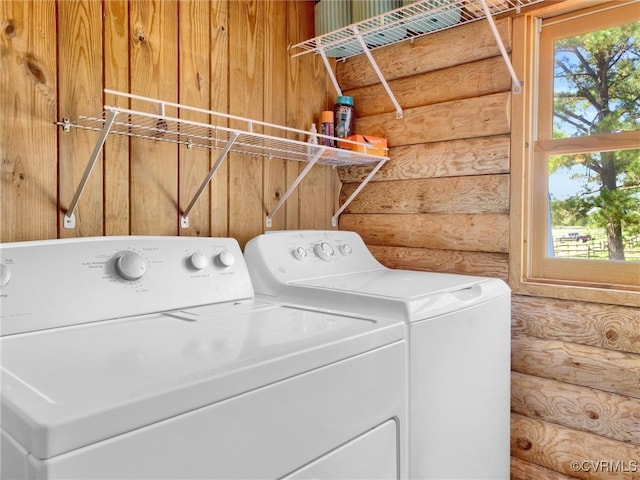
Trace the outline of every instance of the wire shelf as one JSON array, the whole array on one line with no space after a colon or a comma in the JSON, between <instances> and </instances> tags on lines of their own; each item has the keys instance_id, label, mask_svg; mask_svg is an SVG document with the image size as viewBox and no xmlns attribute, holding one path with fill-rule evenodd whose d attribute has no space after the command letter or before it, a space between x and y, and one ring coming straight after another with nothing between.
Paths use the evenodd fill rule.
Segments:
<instances>
[{"instance_id":1,"label":"wire shelf","mask_svg":"<svg viewBox=\"0 0 640 480\"><path fill-rule=\"evenodd\" d=\"M363 53L364 49L357 37L358 34L362 36L367 48L371 50L384 46L412 39L482 19L487 17L480 0L422 0L327 33L291 46L292 58L309 53L318 53L322 50L327 56L343 59ZM491 14L496 15L516 10L529 5L542 2L544 0L485 0Z\"/></svg>"},{"instance_id":2,"label":"wire shelf","mask_svg":"<svg viewBox=\"0 0 640 480\"><path fill-rule=\"evenodd\" d=\"M362 151L351 150L309 143L307 139L312 135L319 139L327 138L336 143L336 138L245 118L105 89L105 93L137 101L146 109L160 113L153 113L105 105L103 111L98 115L80 116L74 121L67 119L57 123L67 132L74 128L101 132L69 208L65 213L64 228L75 228L75 210L108 135L120 135L152 141L165 142L184 145L188 148L203 148L219 151L218 157L189 204L181 213L181 226L188 229L188 215L229 152L275 159L304 162L308 164L267 216L266 223L270 228L272 218L309 171L314 164L334 166L369 165L373 167L370 176L359 186L359 192L389 157L367 153L373 146L340 138L340 142L352 144ZM199 122L180 117L189 116L188 112L196 112L210 119L211 123ZM332 218L332 224L336 225L338 216L351 201L353 196L342 205ZM243 128L231 128L220 124L239 125ZM174 116L167 115L167 109L174 111Z\"/></svg>"},{"instance_id":3,"label":"wire shelf","mask_svg":"<svg viewBox=\"0 0 640 480\"><path fill-rule=\"evenodd\" d=\"M318 150L324 151L317 163L323 165L337 166L364 165L379 162L382 157L355 151L311 144L307 142L201 123L187 120L141 112L133 112L119 108L106 106L105 111L97 115L81 116L75 121L66 121L60 124L69 127L98 131L104 130L107 119L105 112L114 111L117 115L110 128L109 134L120 135L154 141L166 142L184 145L190 148L201 148L220 150L225 147L234 133L238 134L229 152L261 156L267 158L306 162L310 161ZM311 133L301 130L297 132L303 137ZM351 142L365 149L370 148L368 145ZM254 123L248 119L247 123Z\"/></svg>"}]
</instances>

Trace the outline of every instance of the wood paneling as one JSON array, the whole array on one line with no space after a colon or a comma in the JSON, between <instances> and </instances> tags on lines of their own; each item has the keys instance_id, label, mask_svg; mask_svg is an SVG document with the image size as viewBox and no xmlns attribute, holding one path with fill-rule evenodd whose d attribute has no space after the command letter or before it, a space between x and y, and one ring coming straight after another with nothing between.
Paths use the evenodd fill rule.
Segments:
<instances>
[{"instance_id":1,"label":"wood paneling","mask_svg":"<svg viewBox=\"0 0 640 480\"><path fill-rule=\"evenodd\" d=\"M131 60L131 89L133 94L174 102L178 102L178 3L174 0L131 0L129 6L130 10ZM131 143L131 220L130 233L135 234L177 235L179 221L178 208L178 145L162 142L153 142L146 139L132 138ZM159 105L152 108L132 99L131 105L134 110L147 109L151 113L158 114L162 111ZM166 112L175 116L176 112L170 109ZM163 127L159 120L157 127Z\"/></svg>"},{"instance_id":2,"label":"wood paneling","mask_svg":"<svg viewBox=\"0 0 640 480\"><path fill-rule=\"evenodd\" d=\"M63 116L72 119L82 115L92 115L102 111L102 96L101 92L102 72L101 54L102 48L102 4L91 0L83 0L75 2L59 2L57 10L58 16L58 76L59 86L58 93L60 110ZM69 207L76 187L79 183L98 137L98 133L75 130L59 136L60 176L59 186L61 194L61 202L65 209ZM83 194L85 201L78 205L76 213L76 233L60 228L61 236L79 236L102 235L103 229L102 162L99 158ZM58 216L61 226L63 221L63 212Z\"/></svg>"},{"instance_id":3,"label":"wood paneling","mask_svg":"<svg viewBox=\"0 0 640 480\"><path fill-rule=\"evenodd\" d=\"M313 36L313 3L305 1L153 0L82 0L77 2L57 1L17 1L0 3L2 68L0 72L2 116L5 126L0 133L2 166L2 242L76 236L128 234L237 236L241 243L264 230L264 216L296 177L301 167L297 162L267 161L260 158L229 156L213 178L210 185L189 215L189 228L180 228L180 216L218 155L218 151L208 152L167 143L110 135L77 207L75 229L62 229L63 211L69 206L96 142L97 132L73 129L67 134L54 123L64 117L100 114L103 104L160 112L160 105L144 108L140 102L102 94L106 88L221 112L226 112L297 128L307 128L333 100L321 61L313 56L291 60L287 46ZM337 197L335 170L317 167L274 220L276 228L295 228L301 225L328 228ZM205 114L183 113L190 119L208 121ZM172 107L165 107L168 115L177 114Z\"/></svg>"},{"instance_id":4,"label":"wood paneling","mask_svg":"<svg viewBox=\"0 0 640 480\"><path fill-rule=\"evenodd\" d=\"M229 2L230 23L229 30L229 56L234 62L230 64L229 79L229 114L252 118L264 118L264 56L253 55L265 41L264 9L265 2L252 0L240 2ZM262 187L263 183L262 158L233 153L229 155L229 186L230 190L229 217L229 234L236 238L242 246L252 237L262 232L262 226L264 214ZM231 120L230 127L247 128L237 122ZM262 133L263 129L259 127L255 130Z\"/></svg>"},{"instance_id":5,"label":"wood paneling","mask_svg":"<svg viewBox=\"0 0 640 480\"><path fill-rule=\"evenodd\" d=\"M108 200L104 203L105 215L105 235L125 235L129 233L130 218L129 139L122 136L111 136L104 146L104 198ZM130 52L129 15L128 2L124 0L115 0L104 3L104 53L104 77L105 87L117 91L130 92ZM112 95L105 95L105 103L126 109L130 103L125 99Z\"/></svg>"},{"instance_id":6,"label":"wood paneling","mask_svg":"<svg viewBox=\"0 0 640 480\"><path fill-rule=\"evenodd\" d=\"M2 1L0 5L0 116L2 124L0 131L1 204L0 241L19 241L52 238L57 236L58 213L57 176L57 128L54 123L57 119L57 105L56 46L57 40L55 1L21 2Z\"/></svg>"},{"instance_id":7,"label":"wood paneling","mask_svg":"<svg viewBox=\"0 0 640 480\"><path fill-rule=\"evenodd\" d=\"M219 112L227 112L229 100L229 66L230 62L229 55L228 36L229 24L227 0L213 0L209 1L210 16L210 109ZM228 182L229 178L229 162L225 161L220 166L210 183L211 198L210 203L210 230L212 236L228 236L229 226L228 210L229 198ZM218 156L218 152L212 151L210 155L210 162L212 167ZM224 122L221 126L229 126Z\"/></svg>"},{"instance_id":8,"label":"wood paneling","mask_svg":"<svg viewBox=\"0 0 640 480\"><path fill-rule=\"evenodd\" d=\"M210 75L210 38L208 34L210 29L209 4L198 0L181 0L178 5L179 23L179 51L184 53L180 56L181 81L179 83L179 103L186 105L208 105L211 94ZM179 203L181 213L186 208L209 171L211 151L189 148L183 144L178 147L179 161ZM180 233L185 235L210 236L210 192L205 192L188 215L189 227ZM186 111L182 114L185 119L205 123L209 120L207 114Z\"/></svg>"}]
</instances>

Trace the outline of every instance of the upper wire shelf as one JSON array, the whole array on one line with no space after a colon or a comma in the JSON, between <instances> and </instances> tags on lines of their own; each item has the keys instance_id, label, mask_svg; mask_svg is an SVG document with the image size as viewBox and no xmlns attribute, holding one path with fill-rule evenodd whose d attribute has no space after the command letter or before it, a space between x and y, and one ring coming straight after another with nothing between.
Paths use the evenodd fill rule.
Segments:
<instances>
[{"instance_id":1,"label":"upper wire shelf","mask_svg":"<svg viewBox=\"0 0 640 480\"><path fill-rule=\"evenodd\" d=\"M372 54L371 50L486 18L488 22L512 80L512 92L518 95L521 91L521 85L493 20L493 16L514 10L519 11L522 7L539 3L545 0L421 0L414 3L384 13L371 18L321 35L290 47L292 58L313 52L321 56L336 92L340 96L342 92L327 57L335 57L343 60L361 53L365 54L396 110L396 118L401 119L404 112Z\"/></svg>"},{"instance_id":2,"label":"upper wire shelf","mask_svg":"<svg viewBox=\"0 0 640 480\"><path fill-rule=\"evenodd\" d=\"M291 46L292 58L308 53L324 51L327 56L343 59L363 53L364 49L357 38L358 33L362 36L369 50L415 38L486 18L487 14L480 0L421 0L330 32ZM491 15L497 15L515 10L519 11L522 7L539 3L545 0L484 0Z\"/></svg>"},{"instance_id":3,"label":"upper wire shelf","mask_svg":"<svg viewBox=\"0 0 640 480\"><path fill-rule=\"evenodd\" d=\"M108 135L112 134L183 145L190 149L196 147L219 151L218 156L209 172L185 209L181 211L181 227L188 228L188 215L229 152L260 156L270 159L278 159L304 162L308 164L266 217L266 225L270 228L272 218L306 175L314 164L334 166L367 165L374 166L370 174L354 193L358 193L389 157L366 153L375 147L341 138L340 142L355 145L360 151L351 150L309 143L308 139L313 135L318 139L326 138L334 142L338 139L316 133L212 111L106 89L104 93L137 101L141 110L106 105L100 114L80 117L74 121L67 119L57 123L67 132L72 128L91 130L100 132L99 136L82 178L64 218L64 228L75 228L75 210ZM352 195L338 210L332 218L332 225L337 226L337 218L356 195ZM191 120L183 117L193 116L193 112L203 114L207 122Z\"/></svg>"}]
</instances>

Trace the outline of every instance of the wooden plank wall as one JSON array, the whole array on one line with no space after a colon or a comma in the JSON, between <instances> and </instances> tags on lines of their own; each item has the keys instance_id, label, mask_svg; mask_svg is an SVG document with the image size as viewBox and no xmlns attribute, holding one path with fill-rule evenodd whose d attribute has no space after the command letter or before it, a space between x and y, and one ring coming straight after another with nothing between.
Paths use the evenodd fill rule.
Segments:
<instances>
[{"instance_id":1,"label":"wooden plank wall","mask_svg":"<svg viewBox=\"0 0 640 480\"><path fill-rule=\"evenodd\" d=\"M339 228L357 230L380 261L390 267L492 276L507 280L509 264L509 222L521 222L509 212L510 167L510 149L510 80L486 23L480 22L429 36L410 43L373 51L404 111L404 120L396 120L393 107L362 57L338 64L337 76L346 94L353 95L358 113L356 128L358 132L388 137L391 159L342 216ZM512 305L512 398L511 479L522 480L640 478L640 311L636 308L514 295ZM367 170L352 168L340 170L343 198L351 192ZM510 50L510 19L497 22L503 39Z\"/></svg>"},{"instance_id":2,"label":"wooden plank wall","mask_svg":"<svg viewBox=\"0 0 640 480\"><path fill-rule=\"evenodd\" d=\"M287 46L313 36L313 3L305 1L219 0L85 0L74 1L37 0L0 2L0 113L2 120L0 139L2 214L0 242L80 236L141 234L235 236L243 245L249 238L264 231L264 218L304 166L297 163L231 155L215 176L212 183L189 216L190 228L180 228L180 208L184 209L215 160L218 153L164 143L110 136L80 201L76 215L76 229L62 229L64 211L68 208L98 136L95 132L73 130L66 134L54 123L60 119L100 113L103 104L142 108L139 101L126 102L102 93L103 87L293 127L307 129L335 99L321 61L312 55L290 60ZM273 228L330 228L331 213L336 207L339 183L334 170L316 166L280 212L275 215ZM189 119L207 121L205 114L190 114Z\"/></svg>"}]
</instances>

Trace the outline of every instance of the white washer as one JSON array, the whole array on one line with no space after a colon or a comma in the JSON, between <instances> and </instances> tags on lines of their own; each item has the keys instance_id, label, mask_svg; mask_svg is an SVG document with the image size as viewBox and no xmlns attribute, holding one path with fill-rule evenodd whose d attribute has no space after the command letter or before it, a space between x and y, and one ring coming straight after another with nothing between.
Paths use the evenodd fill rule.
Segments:
<instances>
[{"instance_id":1,"label":"white washer","mask_svg":"<svg viewBox=\"0 0 640 480\"><path fill-rule=\"evenodd\" d=\"M500 279L388 269L375 260L358 234L346 231L282 231L257 236L246 245L245 256L257 296L321 308L328 312L339 311L374 319L400 319L407 324L409 383L409 477L413 479L508 479L510 464L509 426L510 410L510 289Z\"/></svg>"},{"instance_id":2,"label":"white washer","mask_svg":"<svg viewBox=\"0 0 640 480\"><path fill-rule=\"evenodd\" d=\"M406 417L405 378L400 373L406 368L406 347L402 322L388 320L367 320L348 314L335 314L255 299L246 266L236 240L224 238L162 237L104 237L4 244L0 250L1 478L30 479L288 478L398 478L405 475L399 429Z\"/></svg>"}]
</instances>

